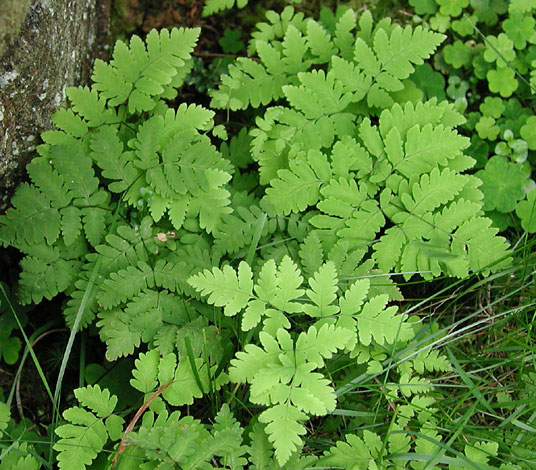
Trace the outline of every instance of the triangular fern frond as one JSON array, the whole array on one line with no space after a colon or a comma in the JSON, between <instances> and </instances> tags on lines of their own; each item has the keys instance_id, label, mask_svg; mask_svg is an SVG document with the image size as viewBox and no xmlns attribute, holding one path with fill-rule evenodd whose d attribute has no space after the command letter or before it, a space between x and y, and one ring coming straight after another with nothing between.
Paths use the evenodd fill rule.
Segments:
<instances>
[{"instance_id":1,"label":"triangular fern frond","mask_svg":"<svg viewBox=\"0 0 536 470\"><path fill-rule=\"evenodd\" d=\"M164 93L164 86L169 85L189 58L200 32L200 28L174 28L170 31L164 29L159 32L153 30L147 35L146 44L136 35L132 36L128 45L118 40L113 53L113 58L109 65L97 58L92 78L94 82L93 88L98 91L107 100L110 106L117 106L123 103L128 102L128 109L131 114L153 109L160 96Z\"/></svg>"},{"instance_id":2,"label":"triangular fern frond","mask_svg":"<svg viewBox=\"0 0 536 470\"><path fill-rule=\"evenodd\" d=\"M64 412L63 417L70 423L59 426L55 432L60 438L53 447L58 453L59 469L85 470L103 449L110 438L114 440L118 438L123 422L122 418L113 414L118 399L107 390L101 390L98 385L90 386L78 389L74 391L76 397L81 404L91 411L78 407L72 407Z\"/></svg>"}]
</instances>

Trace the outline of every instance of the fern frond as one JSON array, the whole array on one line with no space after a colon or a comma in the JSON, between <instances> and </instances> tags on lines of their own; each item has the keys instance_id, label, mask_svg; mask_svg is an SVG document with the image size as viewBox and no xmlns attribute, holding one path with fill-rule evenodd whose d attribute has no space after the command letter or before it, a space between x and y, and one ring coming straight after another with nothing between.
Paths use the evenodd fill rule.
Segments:
<instances>
[{"instance_id":1,"label":"fern frond","mask_svg":"<svg viewBox=\"0 0 536 470\"><path fill-rule=\"evenodd\" d=\"M491 220L483 217L475 217L462 224L453 234L451 248L453 253L458 255L467 257L470 269L475 270L481 270L485 273L490 270L494 271L502 266L507 266L510 260L508 244L505 238L497 236L498 229L491 225Z\"/></svg>"},{"instance_id":2,"label":"fern frond","mask_svg":"<svg viewBox=\"0 0 536 470\"><path fill-rule=\"evenodd\" d=\"M309 279L309 284L311 288L305 292L314 305L304 305L303 310L309 316L315 318L329 317L337 313L339 309L336 305L332 305L336 298L336 294L338 289L337 284L337 272L333 262L329 262L322 265L312 278Z\"/></svg>"},{"instance_id":3,"label":"fern frond","mask_svg":"<svg viewBox=\"0 0 536 470\"><path fill-rule=\"evenodd\" d=\"M363 435L364 440L354 434L349 434L345 436L345 441L337 441L336 445L330 448L320 459L320 463L329 467L354 468L360 468L365 469L370 468L375 462L375 458L378 454L379 449L382 448L381 440L375 433L365 430ZM379 447L375 445L379 439Z\"/></svg>"},{"instance_id":4,"label":"fern frond","mask_svg":"<svg viewBox=\"0 0 536 470\"><path fill-rule=\"evenodd\" d=\"M200 32L200 28L173 28L171 32L165 29L159 31L153 30L147 35L146 44L137 36L132 36L129 46L118 40L113 53L113 58L109 65L97 59L92 78L94 82L93 88L99 92L107 100L110 106L117 106L123 103L128 102L128 110L131 114L139 112L152 110L159 98L165 91L164 86L169 85L189 58Z\"/></svg>"},{"instance_id":5,"label":"fern frond","mask_svg":"<svg viewBox=\"0 0 536 470\"><path fill-rule=\"evenodd\" d=\"M405 322L407 316L404 314L397 314L397 307L393 306L385 308L388 299L388 295L378 295L369 300L363 307L359 313L355 314L358 333L361 344L369 345L373 339L378 345L389 344L393 344L398 341L405 341L412 338L414 334L409 323Z\"/></svg>"},{"instance_id":6,"label":"fern frond","mask_svg":"<svg viewBox=\"0 0 536 470\"><path fill-rule=\"evenodd\" d=\"M314 205L318 201L320 188L322 184L327 182L331 176L331 170L326 158L321 152L313 151L309 151L306 158L297 158L289 162L289 170L283 169L278 171L278 179L271 180L271 187L266 190L266 198L274 207L279 214L287 215L291 212L300 212L305 210L309 206Z\"/></svg>"},{"instance_id":7,"label":"fern frond","mask_svg":"<svg viewBox=\"0 0 536 470\"><path fill-rule=\"evenodd\" d=\"M32 257L25 257L21 262L21 266L23 270L20 277L18 294L21 303L24 305L34 302L36 304L40 302L45 298L49 300L56 296L59 293L69 289L72 284L77 277L81 263L58 258L49 264L38 258Z\"/></svg>"},{"instance_id":8,"label":"fern frond","mask_svg":"<svg viewBox=\"0 0 536 470\"><path fill-rule=\"evenodd\" d=\"M94 461L97 456L103 449L109 438L117 439L118 430L122 427L123 419L113 413L118 399L107 390L102 390L96 385L77 389L74 393L79 402L91 411L78 407L72 407L64 412L63 417L70 423L59 426L55 431L60 438L53 447L58 453L58 463L60 469L83 470Z\"/></svg>"},{"instance_id":9,"label":"fern frond","mask_svg":"<svg viewBox=\"0 0 536 470\"><path fill-rule=\"evenodd\" d=\"M95 128L107 123L112 124L118 121L117 117L114 111L106 107L106 100L100 96L95 89L90 89L87 87L68 87L65 91L66 95L71 103L72 109L87 122L87 126Z\"/></svg>"},{"instance_id":10,"label":"fern frond","mask_svg":"<svg viewBox=\"0 0 536 470\"><path fill-rule=\"evenodd\" d=\"M111 126L107 126L101 128L93 134L90 145L91 149L91 157L103 171L101 175L110 180L114 180L107 186L111 192L119 193L123 191L133 184L139 176L141 172L133 165L133 156L131 152L124 152L124 147L115 129Z\"/></svg>"},{"instance_id":11,"label":"fern frond","mask_svg":"<svg viewBox=\"0 0 536 470\"><path fill-rule=\"evenodd\" d=\"M300 436L305 434L306 430L302 423L307 419L307 416L297 408L287 403L288 404L278 404L262 412L259 416L259 421L266 424L266 431L268 435L268 439L272 442L275 448L275 457L280 465L284 465L288 460L293 452L295 452L302 447L303 442Z\"/></svg>"},{"instance_id":12,"label":"fern frond","mask_svg":"<svg viewBox=\"0 0 536 470\"><path fill-rule=\"evenodd\" d=\"M51 201L51 206L57 208L66 208L71 202L73 197L72 193L67 187L64 175L57 172L46 158L42 157L38 157L33 159L27 167L27 171L34 185L39 188L44 195Z\"/></svg>"},{"instance_id":13,"label":"fern frond","mask_svg":"<svg viewBox=\"0 0 536 470\"><path fill-rule=\"evenodd\" d=\"M211 106L218 109L227 109L234 110L245 109L249 106L256 107L267 104L282 97L283 95L282 86L288 83L287 77L281 74L273 75L269 73L263 64L248 58L238 58L236 62L230 65L227 73L221 77L221 83L218 88L210 91L209 94L211 98ZM264 50L261 46L261 51Z\"/></svg>"},{"instance_id":14,"label":"fern frond","mask_svg":"<svg viewBox=\"0 0 536 470\"><path fill-rule=\"evenodd\" d=\"M247 4L249 0L207 0L203 7L202 16L209 16L220 11L232 8L236 4L237 8L244 8Z\"/></svg>"},{"instance_id":15,"label":"fern frond","mask_svg":"<svg viewBox=\"0 0 536 470\"><path fill-rule=\"evenodd\" d=\"M51 201L40 191L35 186L31 186L26 183L22 183L18 187L11 201L13 207L9 209L5 215L0 216L0 238L5 246L10 245L18 246L28 244L36 245L40 243L45 243L52 245L58 238L60 234L61 224L61 218L59 210L51 206Z\"/></svg>"},{"instance_id":16,"label":"fern frond","mask_svg":"<svg viewBox=\"0 0 536 470\"><path fill-rule=\"evenodd\" d=\"M150 288L154 286L154 270L146 263L140 260L136 266L130 266L115 273L111 273L110 278L105 280L102 286L102 289L98 297L99 302L104 309L109 309L133 297L146 287Z\"/></svg>"},{"instance_id":17,"label":"fern frond","mask_svg":"<svg viewBox=\"0 0 536 470\"><path fill-rule=\"evenodd\" d=\"M223 306L225 315L230 316L234 315L244 308L252 297L253 282L251 269L247 263L241 261L237 273L229 266L224 266L222 270L215 268L212 271L206 270L190 278L188 282L191 286L200 291L202 295L208 295L208 301L217 306Z\"/></svg>"}]
</instances>

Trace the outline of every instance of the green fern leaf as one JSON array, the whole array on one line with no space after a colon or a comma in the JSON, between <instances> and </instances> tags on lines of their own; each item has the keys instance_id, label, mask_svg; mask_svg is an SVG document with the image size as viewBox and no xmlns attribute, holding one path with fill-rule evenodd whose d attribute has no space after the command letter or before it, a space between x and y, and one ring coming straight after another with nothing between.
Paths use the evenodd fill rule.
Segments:
<instances>
[{"instance_id":1,"label":"green fern leaf","mask_svg":"<svg viewBox=\"0 0 536 470\"><path fill-rule=\"evenodd\" d=\"M62 209L60 211L62 219L61 220L61 229L64 241L66 246L72 245L77 239L81 233L82 225L81 211L76 207L70 206Z\"/></svg>"},{"instance_id":2,"label":"green fern leaf","mask_svg":"<svg viewBox=\"0 0 536 470\"><path fill-rule=\"evenodd\" d=\"M311 232L305 239L301 246L299 254L304 273L307 277L311 277L320 267L324 259L324 254L321 242L315 231Z\"/></svg>"},{"instance_id":3,"label":"green fern leaf","mask_svg":"<svg viewBox=\"0 0 536 470\"><path fill-rule=\"evenodd\" d=\"M219 88L209 92L211 99L211 106L216 108L236 110L241 109L245 109L249 106L256 107L267 104L283 96L282 86L288 83L284 75L274 75L268 74L266 68L262 65L249 58L239 58L235 63L230 65L227 74L222 76Z\"/></svg>"},{"instance_id":4,"label":"green fern leaf","mask_svg":"<svg viewBox=\"0 0 536 470\"><path fill-rule=\"evenodd\" d=\"M114 411L118 401L116 396L110 394L109 390L105 389L102 390L98 385L88 385L87 387L79 388L74 391L75 396L80 404L91 410L100 418L104 418L110 416Z\"/></svg>"},{"instance_id":5,"label":"green fern leaf","mask_svg":"<svg viewBox=\"0 0 536 470\"><path fill-rule=\"evenodd\" d=\"M430 123L421 128L416 126L408 130L405 145L405 154L402 160L394 163L393 168L408 178L414 175L428 172L438 165L447 166L448 160L457 156L467 147L469 143L467 138L458 134L451 129L440 126L433 127Z\"/></svg>"},{"instance_id":6,"label":"green fern leaf","mask_svg":"<svg viewBox=\"0 0 536 470\"><path fill-rule=\"evenodd\" d=\"M339 349L343 349L351 338L352 334L350 330L337 327L325 323L321 328L311 327L306 332L300 333L296 342L295 349L296 364L306 363L311 363L318 368L324 366L324 359L329 359Z\"/></svg>"},{"instance_id":7,"label":"green fern leaf","mask_svg":"<svg viewBox=\"0 0 536 470\"><path fill-rule=\"evenodd\" d=\"M244 308L252 297L253 282L251 269L245 262L241 262L237 273L229 266L224 266L223 271L215 267L211 273L208 269L188 280L189 284L204 295L208 295L208 301L217 306L223 306L225 315L230 316L234 315Z\"/></svg>"},{"instance_id":8,"label":"green fern leaf","mask_svg":"<svg viewBox=\"0 0 536 470\"><path fill-rule=\"evenodd\" d=\"M51 206L57 208L63 208L69 206L72 200L72 193L67 189L64 177L55 170L46 158L39 157L33 159L27 167L27 171L34 185L38 187L42 192L51 202Z\"/></svg>"},{"instance_id":9,"label":"green fern leaf","mask_svg":"<svg viewBox=\"0 0 536 470\"><path fill-rule=\"evenodd\" d=\"M79 407L72 407L64 412L63 417L70 423L59 426L55 431L60 438L53 447L58 453L58 463L60 469L84 470L97 456L103 449L109 438L108 430L116 426L122 426L123 419L115 415L114 426L107 424L104 419L111 417L117 403L117 397L111 395L107 389L103 390L97 385L75 390L75 395L81 404L90 409L91 412Z\"/></svg>"},{"instance_id":10,"label":"green fern leaf","mask_svg":"<svg viewBox=\"0 0 536 470\"><path fill-rule=\"evenodd\" d=\"M13 208L8 209L6 215L0 216L0 238L4 245L12 244L16 246L28 244L32 244L47 243L51 246L58 238L60 233L61 223L61 218L58 209L51 206L51 201L41 192L36 187L23 183L18 187L16 192L11 201Z\"/></svg>"},{"instance_id":11,"label":"green fern leaf","mask_svg":"<svg viewBox=\"0 0 536 470\"><path fill-rule=\"evenodd\" d=\"M436 167L429 173L421 176L419 182L414 184L411 189L411 195L408 193L401 193L401 201L408 212L415 216L423 216L425 213L430 212L452 200L462 189L466 185L467 181L466 177L446 168L441 171Z\"/></svg>"},{"instance_id":12,"label":"green fern leaf","mask_svg":"<svg viewBox=\"0 0 536 470\"><path fill-rule=\"evenodd\" d=\"M266 198L275 208L277 212L287 216L291 212L300 212L305 210L308 206L313 205L318 201L320 188L322 184L327 182L331 175L331 170L325 156L321 152L310 151L305 159L297 158L289 162L289 170L278 170L278 179L271 180L271 187L266 190Z\"/></svg>"},{"instance_id":13,"label":"green fern leaf","mask_svg":"<svg viewBox=\"0 0 536 470\"><path fill-rule=\"evenodd\" d=\"M338 289L337 284L337 272L334 263L328 262L320 267L316 274L308 281L312 289L307 289L306 293L315 305L304 305L303 310L307 315L314 318L329 317L337 313L339 309L336 305L332 305L337 296L336 295Z\"/></svg>"},{"instance_id":14,"label":"green fern leaf","mask_svg":"<svg viewBox=\"0 0 536 470\"><path fill-rule=\"evenodd\" d=\"M38 258L32 257L25 257L21 262L22 271L19 284L19 296L20 302L24 305L32 302L37 304L44 298L50 300L59 293L69 289L77 275L80 266L79 263L63 259L57 259L49 264Z\"/></svg>"},{"instance_id":15,"label":"green fern leaf","mask_svg":"<svg viewBox=\"0 0 536 470\"><path fill-rule=\"evenodd\" d=\"M409 26L402 28L397 25L393 29L389 37L384 29L379 29L374 37L374 49L385 71L400 79L406 79L414 70L413 65L419 65L432 54L440 43L445 39L444 35L429 30L423 29L420 25L413 29Z\"/></svg>"},{"instance_id":16,"label":"green fern leaf","mask_svg":"<svg viewBox=\"0 0 536 470\"><path fill-rule=\"evenodd\" d=\"M140 172L134 167L131 153L123 152L124 147L114 128L109 126L100 129L92 135L91 144L91 157L103 171L102 174L106 179L115 180L107 186L111 192L119 193L123 191L133 184L139 176Z\"/></svg>"},{"instance_id":17,"label":"green fern leaf","mask_svg":"<svg viewBox=\"0 0 536 470\"><path fill-rule=\"evenodd\" d=\"M295 407L289 404L278 404L262 412L259 416L259 421L266 424L266 431L268 435L268 439L272 442L275 448L275 456L280 465L284 465L288 460L292 453L297 451L304 444L300 436L305 434L306 430L302 423L307 419L306 415Z\"/></svg>"},{"instance_id":18,"label":"green fern leaf","mask_svg":"<svg viewBox=\"0 0 536 470\"><path fill-rule=\"evenodd\" d=\"M139 261L136 266L131 266L110 275L110 278L104 281L103 288L98 297L99 301L103 308L109 309L133 297L146 287L150 288L154 286L154 272L150 266L145 262Z\"/></svg>"},{"instance_id":19,"label":"green fern leaf","mask_svg":"<svg viewBox=\"0 0 536 470\"><path fill-rule=\"evenodd\" d=\"M84 230L87 239L91 245L95 247L99 245L106 232L106 219L108 214L106 210L98 207L94 208L84 207L81 212Z\"/></svg>"},{"instance_id":20,"label":"green fern leaf","mask_svg":"<svg viewBox=\"0 0 536 470\"><path fill-rule=\"evenodd\" d=\"M508 265L510 260L507 241L502 237L495 236L499 230L491 225L491 220L483 217L475 217L462 224L453 234L451 247L454 254L467 256L470 268L473 270L483 270L484 273L488 272L491 265L493 265L492 270Z\"/></svg>"},{"instance_id":21,"label":"green fern leaf","mask_svg":"<svg viewBox=\"0 0 536 470\"><path fill-rule=\"evenodd\" d=\"M247 450L249 457L249 462L251 463L254 470L259 470L269 468L271 461L272 454L273 452L265 430L265 426L261 423L257 422L252 428L251 432L249 434L250 444Z\"/></svg>"},{"instance_id":22,"label":"green fern leaf","mask_svg":"<svg viewBox=\"0 0 536 470\"><path fill-rule=\"evenodd\" d=\"M71 109L59 109L52 114L51 119L55 127L74 137L84 137L88 132L88 126L80 116L75 115Z\"/></svg>"},{"instance_id":23,"label":"green fern leaf","mask_svg":"<svg viewBox=\"0 0 536 470\"><path fill-rule=\"evenodd\" d=\"M350 60L352 57L352 49L355 42L355 36L353 32L356 26L356 19L355 14L350 8L341 15L336 24L333 42L339 50L339 54L343 59Z\"/></svg>"},{"instance_id":24,"label":"green fern leaf","mask_svg":"<svg viewBox=\"0 0 536 470\"><path fill-rule=\"evenodd\" d=\"M159 32L153 30L147 35L146 44L137 36L133 35L128 46L121 41L117 42L111 63L107 64L101 61L97 61L92 78L94 82L93 88L100 92L102 96L108 100L111 106L116 106L127 101L129 113L133 113L152 110L160 96L165 92L165 86L170 84L189 58L200 32L199 28L174 28L170 31L164 29Z\"/></svg>"},{"instance_id":25,"label":"green fern leaf","mask_svg":"<svg viewBox=\"0 0 536 470\"><path fill-rule=\"evenodd\" d=\"M150 218L146 217L140 224L139 230L123 224L119 225L116 230L117 234L111 233L105 236L105 243L97 246L96 251L104 258L102 264L104 273L116 272L129 266L135 264L139 261L148 262L149 258L149 253L155 253L157 249L151 226Z\"/></svg>"},{"instance_id":26,"label":"green fern leaf","mask_svg":"<svg viewBox=\"0 0 536 470\"><path fill-rule=\"evenodd\" d=\"M206 17L227 9L233 8L236 2L237 8L244 8L247 4L247 0L207 0L203 7L202 16Z\"/></svg>"},{"instance_id":27,"label":"green fern leaf","mask_svg":"<svg viewBox=\"0 0 536 470\"><path fill-rule=\"evenodd\" d=\"M113 111L106 107L106 100L98 95L95 89L90 89L87 87L67 87L65 92L71 103L72 109L87 122L87 127L98 127L107 123L112 124L118 120Z\"/></svg>"},{"instance_id":28,"label":"green fern leaf","mask_svg":"<svg viewBox=\"0 0 536 470\"><path fill-rule=\"evenodd\" d=\"M369 446L364 440L353 434L345 435L345 441L337 441L336 446L330 448L320 460L321 464L331 467L351 468L357 470L366 470L375 467L371 467L375 462L374 448ZM368 440L373 439L369 435L373 435L380 439L377 435L368 431L363 431L367 436Z\"/></svg>"},{"instance_id":29,"label":"green fern leaf","mask_svg":"<svg viewBox=\"0 0 536 470\"><path fill-rule=\"evenodd\" d=\"M330 35L321 24L311 19L307 22L306 39L312 54L318 56L318 62L323 63L329 62L332 56L336 56L336 48L331 39Z\"/></svg>"},{"instance_id":30,"label":"green fern leaf","mask_svg":"<svg viewBox=\"0 0 536 470\"><path fill-rule=\"evenodd\" d=\"M90 412L78 407L74 407L67 410L63 413L64 418L72 423L60 426L56 429L56 433L61 439L52 447L59 453L57 458L60 469L84 470L97 456L103 449L108 439L106 428L103 422Z\"/></svg>"},{"instance_id":31,"label":"green fern leaf","mask_svg":"<svg viewBox=\"0 0 536 470\"><path fill-rule=\"evenodd\" d=\"M405 341L413 336L410 325L404 322L406 317L404 314L396 315L397 307L393 306L385 308L388 299L388 295L378 295L369 300L363 307L360 313L356 315L358 332L360 342L364 345L369 345L373 339L377 343L381 345L386 344L393 344L397 341Z\"/></svg>"},{"instance_id":32,"label":"green fern leaf","mask_svg":"<svg viewBox=\"0 0 536 470\"><path fill-rule=\"evenodd\" d=\"M157 386L158 369L160 358L160 353L154 349L149 351L146 353L140 353L138 359L135 360L135 369L133 369L132 374L134 378L130 380L130 385L137 390L145 394L154 390ZM173 367L174 369L175 364L174 362Z\"/></svg>"},{"instance_id":33,"label":"green fern leaf","mask_svg":"<svg viewBox=\"0 0 536 470\"><path fill-rule=\"evenodd\" d=\"M301 311L301 306L293 301L303 295L304 289L300 288L303 282L303 278L299 270L296 265L289 256L285 256L281 262L276 277L277 281L277 290L270 302L278 309L284 312L293 313Z\"/></svg>"},{"instance_id":34,"label":"green fern leaf","mask_svg":"<svg viewBox=\"0 0 536 470\"><path fill-rule=\"evenodd\" d=\"M130 325L131 321L127 313L123 310L116 309L106 310L107 311L100 310L98 314L99 320L96 325L100 328L100 339L107 344L106 355L106 359L112 361L124 356L132 355L135 349L140 346L141 339L141 335L140 331L132 331Z\"/></svg>"}]
</instances>

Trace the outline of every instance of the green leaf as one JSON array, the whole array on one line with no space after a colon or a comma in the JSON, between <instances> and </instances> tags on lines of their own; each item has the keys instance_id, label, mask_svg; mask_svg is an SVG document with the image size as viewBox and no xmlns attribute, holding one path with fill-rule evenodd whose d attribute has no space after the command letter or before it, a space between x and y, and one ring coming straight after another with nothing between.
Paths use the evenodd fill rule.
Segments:
<instances>
[{"instance_id":1,"label":"green leaf","mask_svg":"<svg viewBox=\"0 0 536 470\"><path fill-rule=\"evenodd\" d=\"M458 69L470 64L472 57L472 51L469 45L464 44L461 40L457 40L450 44L446 45L443 50L443 55L444 59L447 64L451 64L454 68Z\"/></svg>"},{"instance_id":2,"label":"green leaf","mask_svg":"<svg viewBox=\"0 0 536 470\"><path fill-rule=\"evenodd\" d=\"M190 278L187 282L203 295L208 296L208 302L220 307L224 307L224 313L228 316L233 316L244 308L245 308L252 296L253 283L251 270L248 264L242 261L237 272L229 266L224 266L222 270L213 267L212 271L206 270Z\"/></svg>"},{"instance_id":3,"label":"green leaf","mask_svg":"<svg viewBox=\"0 0 536 470\"><path fill-rule=\"evenodd\" d=\"M275 457L280 465L284 465L288 460L292 453L297 451L304 444L300 436L305 434L306 430L302 423L307 418L305 414L293 406L280 404L272 407L262 412L259 416L259 421L267 424L266 431L268 435L268 439L274 444L275 450Z\"/></svg>"},{"instance_id":4,"label":"green leaf","mask_svg":"<svg viewBox=\"0 0 536 470\"><path fill-rule=\"evenodd\" d=\"M530 233L536 232L536 191L532 190L527 196L527 198L522 200L517 204L516 209L516 213L520 219L522 228L526 231Z\"/></svg>"},{"instance_id":5,"label":"green leaf","mask_svg":"<svg viewBox=\"0 0 536 470\"><path fill-rule=\"evenodd\" d=\"M361 343L366 346L370 344L372 340L381 345L386 344L392 344L397 340L402 341L408 338L409 330L409 325L404 323L405 315L396 315L397 307L393 306L385 308L388 299L388 295L379 295L374 297L365 304L360 313L356 314L358 333Z\"/></svg>"},{"instance_id":6,"label":"green leaf","mask_svg":"<svg viewBox=\"0 0 536 470\"><path fill-rule=\"evenodd\" d=\"M334 263L329 262L321 266L321 267L309 281L311 288L305 292L314 305L305 305L302 311L311 317L315 318L332 316L338 312L338 306L332 305L336 298L336 294L338 289L337 284L337 272Z\"/></svg>"},{"instance_id":7,"label":"green leaf","mask_svg":"<svg viewBox=\"0 0 536 470\"><path fill-rule=\"evenodd\" d=\"M503 67L496 70L489 70L486 75L488 82L489 88L491 92L498 93L504 98L511 96L518 87L518 81L515 77L515 73L510 67Z\"/></svg>"},{"instance_id":8,"label":"green leaf","mask_svg":"<svg viewBox=\"0 0 536 470\"><path fill-rule=\"evenodd\" d=\"M516 207L518 201L524 197L523 187L527 179L527 177L521 166L517 164L509 162L505 157L495 155L487 163L485 169L475 173L483 182L481 188L484 194L484 204L483 209L487 211L495 209L504 213L512 212Z\"/></svg>"},{"instance_id":9,"label":"green leaf","mask_svg":"<svg viewBox=\"0 0 536 470\"><path fill-rule=\"evenodd\" d=\"M244 43L240 39L241 35L240 31L236 30L226 29L222 37L218 40L218 44L222 47L223 52L229 54L236 54L244 48Z\"/></svg>"}]
</instances>

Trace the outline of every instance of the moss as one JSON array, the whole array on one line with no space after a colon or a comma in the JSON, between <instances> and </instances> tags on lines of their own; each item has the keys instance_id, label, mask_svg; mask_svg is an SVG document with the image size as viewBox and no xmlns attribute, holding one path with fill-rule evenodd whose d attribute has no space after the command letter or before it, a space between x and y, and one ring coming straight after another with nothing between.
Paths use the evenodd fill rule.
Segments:
<instances>
[{"instance_id":1,"label":"moss","mask_svg":"<svg viewBox=\"0 0 536 470\"><path fill-rule=\"evenodd\" d=\"M13 40L19 33L30 8L32 1L30 0L0 0L0 10L2 13L0 16L0 56L2 56Z\"/></svg>"}]
</instances>

